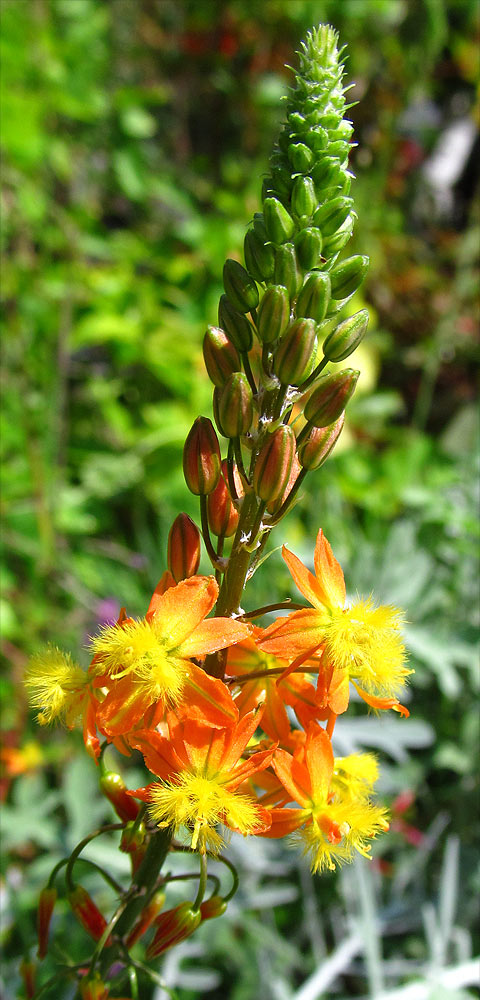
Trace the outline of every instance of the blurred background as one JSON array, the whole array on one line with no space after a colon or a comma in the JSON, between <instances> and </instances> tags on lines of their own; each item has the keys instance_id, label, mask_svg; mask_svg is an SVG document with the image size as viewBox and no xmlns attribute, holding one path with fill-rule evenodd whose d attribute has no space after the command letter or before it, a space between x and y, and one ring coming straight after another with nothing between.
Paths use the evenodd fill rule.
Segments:
<instances>
[{"instance_id":1,"label":"blurred background","mask_svg":"<svg viewBox=\"0 0 480 1000\"><path fill-rule=\"evenodd\" d=\"M313 1000L321 996L431 1000L474 996L471 956L478 953L478 707L479 672L474 643L478 627L477 494L479 466L474 374L478 351L478 102L479 5L472 0L163 0L2 0L3 291L5 326L3 353L3 537L1 618L3 633L2 896L5 996L19 995L18 958L33 953L36 898L54 863L111 813L97 795L95 767L82 751L79 734L39 729L27 709L21 678L29 655L50 640L87 664L86 637L125 604L131 614L142 614L165 565L169 525L181 509L197 519L196 502L184 484L180 458L186 434L197 414L211 415L211 387L203 367L201 345L206 323L215 323L224 259L240 255L247 224L259 207L261 180L281 119L281 102L299 43L310 26L330 21L348 48L347 82L354 81L354 195L359 219L349 252L370 254L370 272L353 305L370 308L370 333L353 361L363 372L341 443L323 470L309 477L302 501L282 524L279 538L311 564L315 535L322 526L344 568L348 588L406 608L406 641L414 668L408 721L370 716L357 704L338 725L337 753L371 748L381 756L381 793L393 812L392 833L378 841L374 860L313 880L302 858L279 842L232 840L231 851L244 871L238 902L164 960L163 975L182 1000ZM290 576L277 551L251 584L247 607L267 602L292 595ZM87 941L61 903L56 928L56 958L80 961ZM105 840L93 856L122 873L115 841ZM136 765L111 758L133 784ZM440 971L441 986L425 986L432 968ZM145 980L141 999L155 996Z\"/></svg>"}]
</instances>

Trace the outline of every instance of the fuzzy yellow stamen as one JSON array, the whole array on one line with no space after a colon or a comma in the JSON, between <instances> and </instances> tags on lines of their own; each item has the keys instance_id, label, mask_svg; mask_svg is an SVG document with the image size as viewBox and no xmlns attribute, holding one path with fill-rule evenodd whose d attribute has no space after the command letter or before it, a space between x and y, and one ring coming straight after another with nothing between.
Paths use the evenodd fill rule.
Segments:
<instances>
[{"instance_id":1,"label":"fuzzy yellow stamen","mask_svg":"<svg viewBox=\"0 0 480 1000\"><path fill-rule=\"evenodd\" d=\"M347 795L354 799L367 797L371 793L378 776L378 765L375 756L369 753L363 754L354 754L341 758L335 758L335 766L332 781L332 792L338 791L340 795Z\"/></svg>"},{"instance_id":2,"label":"fuzzy yellow stamen","mask_svg":"<svg viewBox=\"0 0 480 1000\"><path fill-rule=\"evenodd\" d=\"M217 852L224 844L214 828L220 823L225 823L245 835L251 834L258 825L257 809L254 801L247 796L235 793L225 788L219 778L182 773L175 782L154 785L151 791L150 814L160 827L171 827L175 830L184 825L193 830L191 844L192 848L203 852L207 849Z\"/></svg>"},{"instance_id":3,"label":"fuzzy yellow stamen","mask_svg":"<svg viewBox=\"0 0 480 1000\"><path fill-rule=\"evenodd\" d=\"M312 816L312 822L308 823L299 833L305 854L310 854L312 873L325 869L334 870L337 864L352 861L355 850L366 858L370 857L370 841L380 832L388 830L387 811L382 807L373 805L367 801L346 801L328 804L320 814ZM326 830L326 822L335 824L342 838L337 842L329 839Z\"/></svg>"},{"instance_id":4,"label":"fuzzy yellow stamen","mask_svg":"<svg viewBox=\"0 0 480 1000\"><path fill-rule=\"evenodd\" d=\"M180 699L187 672L187 663L185 659L175 654L175 650L170 648L158 624L154 620L150 621L144 620L129 622L124 625L106 626L91 642L92 650L99 658L97 665L98 672L108 674L114 679L118 679L127 674L134 675L134 679L143 687L147 686L151 691L153 699L165 698L171 704L177 703Z\"/></svg>"},{"instance_id":5,"label":"fuzzy yellow stamen","mask_svg":"<svg viewBox=\"0 0 480 1000\"><path fill-rule=\"evenodd\" d=\"M401 612L392 606L374 607L370 600L356 602L349 610L332 609L329 621L325 625L325 645L326 655L335 665L348 671L349 675L370 693L386 697L396 697L405 683L406 677L413 672L405 666L405 650L400 633L402 621Z\"/></svg>"},{"instance_id":6,"label":"fuzzy yellow stamen","mask_svg":"<svg viewBox=\"0 0 480 1000\"><path fill-rule=\"evenodd\" d=\"M55 647L50 647L32 657L26 671L25 684L29 693L29 700L32 707L39 709L38 722L43 725L48 724L57 719L71 725L81 713L83 705L88 677L85 671L72 660L71 656Z\"/></svg>"}]
</instances>

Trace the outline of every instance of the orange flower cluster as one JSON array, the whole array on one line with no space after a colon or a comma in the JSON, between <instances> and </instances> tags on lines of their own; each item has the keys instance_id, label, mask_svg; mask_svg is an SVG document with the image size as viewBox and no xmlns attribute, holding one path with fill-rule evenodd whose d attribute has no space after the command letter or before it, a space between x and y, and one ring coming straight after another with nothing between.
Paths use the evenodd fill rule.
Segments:
<instances>
[{"instance_id":1,"label":"orange flower cluster","mask_svg":"<svg viewBox=\"0 0 480 1000\"><path fill-rule=\"evenodd\" d=\"M368 600L346 607L344 575L321 530L315 548L315 576L286 548L283 555L296 584L310 605L278 619L264 630L240 618L209 617L219 593L215 578L194 575L177 583L167 571L153 594L144 619L131 619L123 609L116 624L103 627L91 641L92 661L86 672L54 648L32 660L26 682L42 723L61 717L69 727L82 717L86 747L95 758L100 753L99 733L125 755L138 749L155 780L129 794L147 803L150 819L161 828L188 832L191 849L216 854L223 844L219 825L246 835L280 837L296 831L317 870L351 858L355 850L368 855L369 840L388 826L385 810L371 802L377 764L369 753L334 760L331 739L336 718L348 707L350 680L365 702L377 709L392 708L408 716L397 697L408 676L400 634L400 615L394 608L376 607ZM206 655L227 649L225 679L209 676L204 669Z\"/></svg>"}]
</instances>

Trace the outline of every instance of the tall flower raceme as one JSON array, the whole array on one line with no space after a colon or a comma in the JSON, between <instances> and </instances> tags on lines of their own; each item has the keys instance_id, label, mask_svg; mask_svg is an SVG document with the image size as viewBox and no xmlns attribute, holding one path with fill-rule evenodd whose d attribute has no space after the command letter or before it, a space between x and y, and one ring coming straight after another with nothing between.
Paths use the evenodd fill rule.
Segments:
<instances>
[{"instance_id":1,"label":"tall flower raceme","mask_svg":"<svg viewBox=\"0 0 480 1000\"><path fill-rule=\"evenodd\" d=\"M341 54L334 29L324 25L308 34L299 54L299 69L286 101L286 117L263 185L262 204L245 236L243 261L227 259L217 325L208 326L203 345L205 365L213 386L213 421L198 416L185 442L183 465L187 487L199 498L201 530L184 512L171 525L165 571L142 618L131 618L123 608L116 623L101 628L90 640L91 663L86 671L54 646L32 658L25 681L40 723L83 724L85 746L99 766L100 786L120 820L96 831L55 867L41 897L39 912L39 957L44 958L61 874L73 913L96 943L89 966L71 970L82 996L108 996L150 969L138 956L153 960L193 933L201 922L223 914L239 878L223 851L230 830L246 836L279 837L292 835L310 858L313 872L334 868L359 853L369 858L372 840L389 826L386 809L373 800L378 765L371 753L334 757L335 719L348 709L350 683L369 707L409 714L400 701L408 675L401 635L401 611L376 605L372 597L348 603L342 570L320 529L314 551L314 574L286 547L282 553L304 603L279 602L250 611L242 610L244 588L259 565L270 533L294 505L307 474L322 467L340 436L359 372L338 366L353 353L367 331L367 310L348 315L348 304L366 274L369 258L345 252L356 218L350 191L353 175L349 169L352 127L348 120ZM131 857L131 884L121 886L100 866L96 866L117 894L111 913L103 914L78 880L77 863L86 844L110 829L120 831L120 849ZM199 875L188 872L180 878L197 880L193 897L171 907L167 902L171 874L162 868L172 851L198 855ZM122 755L141 754L146 769L143 786L130 790L120 775L105 768L105 750L112 744ZM210 857L228 866L234 882L228 893L207 867ZM202 543L213 568L212 576L198 576ZM254 620L281 610L288 612L261 629Z\"/></svg>"}]
</instances>

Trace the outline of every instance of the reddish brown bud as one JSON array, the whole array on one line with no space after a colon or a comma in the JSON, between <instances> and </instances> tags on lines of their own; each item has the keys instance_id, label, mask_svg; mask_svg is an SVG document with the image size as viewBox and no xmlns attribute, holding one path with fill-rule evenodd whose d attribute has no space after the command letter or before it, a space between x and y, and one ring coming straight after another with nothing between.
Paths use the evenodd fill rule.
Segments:
<instances>
[{"instance_id":1,"label":"reddish brown bud","mask_svg":"<svg viewBox=\"0 0 480 1000\"><path fill-rule=\"evenodd\" d=\"M223 898L219 896L213 896L202 902L200 906L200 910L202 921L214 918L223 915L227 908L227 904Z\"/></svg>"},{"instance_id":2,"label":"reddish brown bud","mask_svg":"<svg viewBox=\"0 0 480 1000\"><path fill-rule=\"evenodd\" d=\"M201 553L201 538L199 530L196 525L186 513L180 513L175 519L170 529L168 539L167 561L169 569L176 583L194 576L197 572L199 566Z\"/></svg>"},{"instance_id":3,"label":"reddish brown bud","mask_svg":"<svg viewBox=\"0 0 480 1000\"><path fill-rule=\"evenodd\" d=\"M288 481L295 453L296 441L294 433L291 427L287 425L282 425L271 434L268 434L266 439L258 454L253 473L253 484L256 494L263 500L267 502L274 501L283 494L286 485Z\"/></svg>"},{"instance_id":4,"label":"reddish brown bud","mask_svg":"<svg viewBox=\"0 0 480 1000\"><path fill-rule=\"evenodd\" d=\"M245 375L239 372L232 374L219 393L218 406L218 415L223 432L227 437L232 438L246 434L250 429L253 418L253 397L251 388Z\"/></svg>"},{"instance_id":5,"label":"reddish brown bud","mask_svg":"<svg viewBox=\"0 0 480 1000\"><path fill-rule=\"evenodd\" d=\"M232 500L228 486L228 478L227 463L225 459L222 463L222 473L216 488L207 498L207 512L209 527L216 536L231 537L235 532L238 524L239 514ZM234 466L234 480L237 496L241 496L243 492L241 480L236 468Z\"/></svg>"},{"instance_id":6,"label":"reddish brown bud","mask_svg":"<svg viewBox=\"0 0 480 1000\"><path fill-rule=\"evenodd\" d=\"M298 453L299 461L303 468L310 471L319 468L324 462L334 447L339 437L344 425L345 416L343 412L340 417L332 424L326 427L312 427L307 439L301 445Z\"/></svg>"},{"instance_id":7,"label":"reddish brown bud","mask_svg":"<svg viewBox=\"0 0 480 1000\"><path fill-rule=\"evenodd\" d=\"M136 924L130 933L127 938L127 948L130 949L149 928L160 912L164 904L166 896L164 891L157 891L150 902L143 910Z\"/></svg>"},{"instance_id":8,"label":"reddish brown bud","mask_svg":"<svg viewBox=\"0 0 480 1000\"><path fill-rule=\"evenodd\" d=\"M305 418L316 427L327 427L339 418L353 394L360 372L345 368L342 372L325 376L319 380L316 387L308 400L304 410Z\"/></svg>"},{"instance_id":9,"label":"reddish brown bud","mask_svg":"<svg viewBox=\"0 0 480 1000\"><path fill-rule=\"evenodd\" d=\"M20 964L20 973L22 977L26 996L27 1000L32 1000L36 992L35 984L36 972L36 967L34 962L30 960L24 959Z\"/></svg>"},{"instance_id":10,"label":"reddish brown bud","mask_svg":"<svg viewBox=\"0 0 480 1000\"><path fill-rule=\"evenodd\" d=\"M41 960L46 956L48 948L48 938L51 919L57 897L57 892L55 888L47 886L43 888L40 894L37 915L38 949L37 956Z\"/></svg>"},{"instance_id":11,"label":"reddish brown bud","mask_svg":"<svg viewBox=\"0 0 480 1000\"><path fill-rule=\"evenodd\" d=\"M191 492L196 495L207 495L213 491L219 480L221 460L219 442L212 423L207 417L197 417L186 439L183 455L183 469L186 482Z\"/></svg>"},{"instance_id":12,"label":"reddish brown bud","mask_svg":"<svg viewBox=\"0 0 480 1000\"><path fill-rule=\"evenodd\" d=\"M225 291L234 308L241 313L249 312L257 307L259 298L258 291L256 284L252 277L240 263L230 258L226 260L223 271L223 278Z\"/></svg>"},{"instance_id":13,"label":"reddish brown bud","mask_svg":"<svg viewBox=\"0 0 480 1000\"><path fill-rule=\"evenodd\" d=\"M317 350L316 326L313 320L300 318L294 321L288 328L278 345L274 358L274 369L275 373L284 385L298 385L310 375L315 366Z\"/></svg>"},{"instance_id":14,"label":"reddish brown bud","mask_svg":"<svg viewBox=\"0 0 480 1000\"><path fill-rule=\"evenodd\" d=\"M139 807L137 802L127 794L127 787L119 773L107 771L101 777L99 782L101 791L109 800L112 804L119 817L122 821L126 821L135 820L138 813Z\"/></svg>"},{"instance_id":15,"label":"reddish brown bud","mask_svg":"<svg viewBox=\"0 0 480 1000\"><path fill-rule=\"evenodd\" d=\"M190 936L196 929L201 921L200 909L194 911L192 902L184 902L160 915L155 922L157 926L157 931L146 952L147 959L153 958L163 953L171 947Z\"/></svg>"},{"instance_id":16,"label":"reddish brown bud","mask_svg":"<svg viewBox=\"0 0 480 1000\"><path fill-rule=\"evenodd\" d=\"M88 934L97 941L101 938L107 926L107 922L87 891L80 885L76 885L73 890L68 893L68 899L73 912Z\"/></svg>"},{"instance_id":17,"label":"reddish brown bud","mask_svg":"<svg viewBox=\"0 0 480 1000\"><path fill-rule=\"evenodd\" d=\"M205 334L203 344L203 353L206 370L211 380L215 386L222 386L232 373L241 369L241 362L237 349L222 329L214 326L209 326Z\"/></svg>"}]
</instances>

